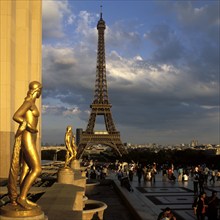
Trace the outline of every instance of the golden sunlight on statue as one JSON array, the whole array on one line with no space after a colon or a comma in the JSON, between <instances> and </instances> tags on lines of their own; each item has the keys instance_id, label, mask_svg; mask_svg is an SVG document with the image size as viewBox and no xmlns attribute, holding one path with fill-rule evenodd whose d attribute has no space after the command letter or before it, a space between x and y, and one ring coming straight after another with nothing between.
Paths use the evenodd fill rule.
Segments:
<instances>
[{"instance_id":1,"label":"golden sunlight on statue","mask_svg":"<svg viewBox=\"0 0 220 220\"><path fill-rule=\"evenodd\" d=\"M75 137L72 133L72 129L71 126L67 126L65 136L66 153L66 156L65 163L64 167L67 168L69 167L71 161L76 159L77 147L75 143Z\"/></svg>"},{"instance_id":2,"label":"golden sunlight on statue","mask_svg":"<svg viewBox=\"0 0 220 220\"><path fill-rule=\"evenodd\" d=\"M32 185L41 172L41 164L36 145L36 139L38 131L37 127L39 115L39 111L35 103L36 99L40 98L41 94L42 86L40 82L34 81L29 84L29 89L26 97L23 103L15 113L12 119L17 122L19 126L15 135L15 139L14 146L9 175L8 184L8 192L10 199L12 205L16 206L20 206L25 209L30 210L38 206L36 204L27 199L27 195ZM20 172L20 177L19 181L20 187L20 194L17 193L17 180Z\"/></svg>"}]
</instances>

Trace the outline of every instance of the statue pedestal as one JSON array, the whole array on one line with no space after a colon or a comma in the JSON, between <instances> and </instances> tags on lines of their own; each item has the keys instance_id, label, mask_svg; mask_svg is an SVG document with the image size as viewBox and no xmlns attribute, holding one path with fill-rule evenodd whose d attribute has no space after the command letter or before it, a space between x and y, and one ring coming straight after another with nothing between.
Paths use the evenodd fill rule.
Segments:
<instances>
[{"instance_id":1,"label":"statue pedestal","mask_svg":"<svg viewBox=\"0 0 220 220\"><path fill-rule=\"evenodd\" d=\"M80 170L80 161L76 159L74 160L72 160L70 164L70 167L74 170Z\"/></svg>"},{"instance_id":2,"label":"statue pedestal","mask_svg":"<svg viewBox=\"0 0 220 220\"><path fill-rule=\"evenodd\" d=\"M68 167L67 168L63 168L59 169L58 174L58 180L57 178L58 183L69 184L73 184L74 178L74 173L72 169Z\"/></svg>"},{"instance_id":3,"label":"statue pedestal","mask_svg":"<svg viewBox=\"0 0 220 220\"><path fill-rule=\"evenodd\" d=\"M45 216L43 211L41 210L40 206L33 207L33 208L29 210L25 209L19 205L13 205L9 203L10 204L4 205L6 206L1 207L0 212L1 212L0 219L3 220L48 220L47 216Z\"/></svg>"},{"instance_id":4,"label":"statue pedestal","mask_svg":"<svg viewBox=\"0 0 220 220\"><path fill-rule=\"evenodd\" d=\"M81 173L82 178L83 177L86 177L86 172L83 170Z\"/></svg>"}]
</instances>

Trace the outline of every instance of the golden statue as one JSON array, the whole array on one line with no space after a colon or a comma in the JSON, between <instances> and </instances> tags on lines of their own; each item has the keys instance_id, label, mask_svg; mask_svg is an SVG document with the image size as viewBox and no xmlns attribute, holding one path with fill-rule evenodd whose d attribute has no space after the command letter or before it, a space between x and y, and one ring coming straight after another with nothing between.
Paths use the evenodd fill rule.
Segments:
<instances>
[{"instance_id":1,"label":"golden statue","mask_svg":"<svg viewBox=\"0 0 220 220\"><path fill-rule=\"evenodd\" d=\"M12 158L8 182L8 192L11 202L11 204L15 206L20 205L23 209L31 210L38 205L27 199L27 194L33 183L40 174L41 172L41 165L40 160L36 146L37 128L39 113L37 106L35 104L36 99L40 97L41 93L42 87L41 83L34 81L29 84L29 89L26 97L23 103L13 116L13 120L20 124L15 135L15 140ZM21 168L20 181L20 193L18 196L17 189L17 183L18 175Z\"/></svg>"},{"instance_id":2,"label":"golden statue","mask_svg":"<svg viewBox=\"0 0 220 220\"><path fill-rule=\"evenodd\" d=\"M75 138L73 134L72 135L72 130L71 126L67 126L65 136L66 153L66 156L64 168L68 168L69 164L72 160L76 159L76 152L77 148L75 144Z\"/></svg>"}]
</instances>

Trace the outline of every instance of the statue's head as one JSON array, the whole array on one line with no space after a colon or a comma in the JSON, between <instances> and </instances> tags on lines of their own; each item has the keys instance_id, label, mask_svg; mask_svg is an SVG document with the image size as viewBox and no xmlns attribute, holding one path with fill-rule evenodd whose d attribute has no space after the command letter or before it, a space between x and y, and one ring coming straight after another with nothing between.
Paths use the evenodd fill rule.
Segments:
<instances>
[{"instance_id":1,"label":"statue's head","mask_svg":"<svg viewBox=\"0 0 220 220\"><path fill-rule=\"evenodd\" d=\"M66 131L71 131L72 129L72 127L71 126L67 126Z\"/></svg>"},{"instance_id":2,"label":"statue's head","mask_svg":"<svg viewBox=\"0 0 220 220\"><path fill-rule=\"evenodd\" d=\"M39 98L41 94L42 84L40 82L36 81L33 81L29 83L29 88L28 95L33 95L36 91L37 93L37 98Z\"/></svg>"}]
</instances>

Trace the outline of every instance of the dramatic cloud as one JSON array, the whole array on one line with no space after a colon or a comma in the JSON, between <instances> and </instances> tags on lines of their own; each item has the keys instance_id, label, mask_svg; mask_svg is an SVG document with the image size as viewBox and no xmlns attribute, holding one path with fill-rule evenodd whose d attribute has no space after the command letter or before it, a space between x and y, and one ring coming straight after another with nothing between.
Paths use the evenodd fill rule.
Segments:
<instances>
[{"instance_id":1,"label":"dramatic cloud","mask_svg":"<svg viewBox=\"0 0 220 220\"><path fill-rule=\"evenodd\" d=\"M218 26L220 22L219 17L219 10L218 6L219 6L217 2L213 2L209 4L205 4L201 6L193 6L193 2L178 3L178 2L174 5L174 9L176 13L177 17L177 18L184 26L186 28L192 31L197 31L207 34L211 37L211 35L209 35L212 29L214 32L218 31L213 29L214 28ZM196 26L196 30L195 29Z\"/></svg>"},{"instance_id":2,"label":"dramatic cloud","mask_svg":"<svg viewBox=\"0 0 220 220\"><path fill-rule=\"evenodd\" d=\"M158 11L162 17L155 15L148 26L142 25L137 28L138 21L127 24L125 20L116 21L112 23L106 20L107 27L105 32L106 46L106 65L109 97L109 101L113 104L112 113L116 126L121 132L123 141L129 141L133 143L155 142L162 143L174 143L189 142L193 139L199 139L200 143L219 142L219 18L218 11L213 3L195 6L190 2L176 2L158 4ZM70 2L64 1L49 1L44 7L45 30L44 38L54 38L50 42L46 41L43 46L43 116L44 142L60 141L51 138L50 124L55 128L54 133L58 135L60 129L61 135L67 123L73 123L77 127L85 128L88 121L90 106L93 100L96 72L97 34L96 24L99 18L96 13L84 10L75 13L71 12ZM49 2L55 5L51 13L45 15ZM140 19L139 24L143 24L143 19ZM54 25L56 33L51 30ZM53 121L55 116L57 121Z\"/></svg>"},{"instance_id":3,"label":"dramatic cloud","mask_svg":"<svg viewBox=\"0 0 220 220\"><path fill-rule=\"evenodd\" d=\"M110 49L115 49L119 47L121 52L125 55L128 53L131 55L134 50L135 49L140 48L141 44L141 37L139 33L134 30L135 28L135 24L130 24L128 27L128 24L123 21L119 21L114 24L111 27L107 26L106 31L106 44L110 46L106 47Z\"/></svg>"},{"instance_id":4,"label":"dramatic cloud","mask_svg":"<svg viewBox=\"0 0 220 220\"><path fill-rule=\"evenodd\" d=\"M148 33L144 34L144 37L148 40L150 40L156 45L157 49L154 53L153 57L156 61L164 63L169 62L174 62L180 60L183 55L184 49L180 39L179 39L174 30L172 30L169 26L165 24L160 24L162 25L157 25Z\"/></svg>"},{"instance_id":5,"label":"dramatic cloud","mask_svg":"<svg viewBox=\"0 0 220 220\"><path fill-rule=\"evenodd\" d=\"M60 38L64 37L65 34L63 28L63 20L64 14L70 14L70 10L68 5L68 1L67 0L59 1L55 1L45 0L43 1L42 14L42 18L43 34L43 38L44 40L48 38ZM70 24L73 20L73 16L70 16L68 21L69 21Z\"/></svg>"},{"instance_id":6,"label":"dramatic cloud","mask_svg":"<svg viewBox=\"0 0 220 220\"><path fill-rule=\"evenodd\" d=\"M55 106L43 105L42 108L42 113L45 114L61 115L65 116L78 115L80 112L78 108L77 107L67 108L69 107L59 106Z\"/></svg>"}]
</instances>

